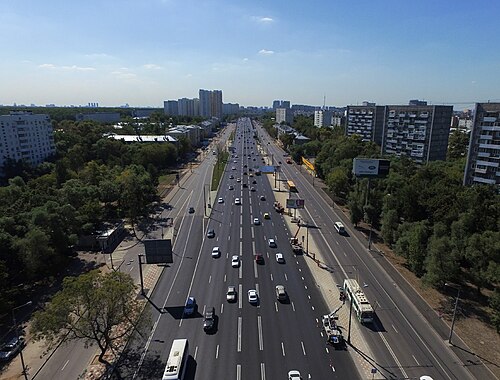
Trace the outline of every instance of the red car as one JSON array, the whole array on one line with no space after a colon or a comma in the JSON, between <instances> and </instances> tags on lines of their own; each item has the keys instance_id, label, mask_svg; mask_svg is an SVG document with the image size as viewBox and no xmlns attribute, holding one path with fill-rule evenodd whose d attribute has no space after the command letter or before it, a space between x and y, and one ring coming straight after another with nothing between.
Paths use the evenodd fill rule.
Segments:
<instances>
[{"instance_id":1,"label":"red car","mask_svg":"<svg viewBox=\"0 0 500 380\"><path fill-rule=\"evenodd\" d=\"M256 254L255 256L255 260L257 264L264 264L264 259L263 255L259 254Z\"/></svg>"}]
</instances>

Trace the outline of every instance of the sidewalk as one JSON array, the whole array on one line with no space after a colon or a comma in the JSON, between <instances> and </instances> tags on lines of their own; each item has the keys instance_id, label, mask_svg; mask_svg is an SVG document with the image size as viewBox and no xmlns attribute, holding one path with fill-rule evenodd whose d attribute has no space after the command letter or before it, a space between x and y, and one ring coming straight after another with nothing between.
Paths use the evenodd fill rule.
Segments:
<instances>
[{"instance_id":1,"label":"sidewalk","mask_svg":"<svg viewBox=\"0 0 500 380\"><path fill-rule=\"evenodd\" d=\"M327 306L330 311L334 310L342 304L339 300L340 290L332 274L332 269L327 267L324 263L324 254L318 250L315 240L314 234L309 233L308 242L308 254L306 255L305 250L303 256L314 280L315 284L320 291ZM367 379L386 379L378 372L374 375L370 372L374 368L369 359L374 360L373 353L362 337L359 324L353 316L351 323L350 347L348 344L348 350L352 357L356 365L360 378ZM349 321L349 304L347 303L337 312L338 318L338 324L341 328L346 341ZM274 189L275 200L285 205L289 193L285 190L280 191ZM297 224L292 222L292 216L284 213L283 218L293 235L297 228ZM274 188L274 178L272 174L266 174L272 188ZM295 216L303 220L307 219L300 214L302 213L298 209ZM321 314L316 317L321 321ZM274 211L272 217L278 216Z\"/></svg>"}]
</instances>

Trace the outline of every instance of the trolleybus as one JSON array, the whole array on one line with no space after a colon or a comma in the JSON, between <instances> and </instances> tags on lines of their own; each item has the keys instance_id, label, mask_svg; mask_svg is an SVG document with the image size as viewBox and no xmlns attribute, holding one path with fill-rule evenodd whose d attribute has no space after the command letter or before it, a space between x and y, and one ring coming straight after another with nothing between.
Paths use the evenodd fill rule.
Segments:
<instances>
[{"instance_id":1,"label":"trolleybus","mask_svg":"<svg viewBox=\"0 0 500 380\"><path fill-rule=\"evenodd\" d=\"M373 322L374 315L374 311L372 307L366 297L364 293L355 279L345 279L343 287L346 294L350 301L355 313L358 320L362 323L369 323Z\"/></svg>"},{"instance_id":2,"label":"trolleybus","mask_svg":"<svg viewBox=\"0 0 500 380\"><path fill-rule=\"evenodd\" d=\"M188 348L188 339L177 339L173 341L172 345L165 370L163 375L162 380L182 380L186 371L188 355L189 355Z\"/></svg>"}]
</instances>

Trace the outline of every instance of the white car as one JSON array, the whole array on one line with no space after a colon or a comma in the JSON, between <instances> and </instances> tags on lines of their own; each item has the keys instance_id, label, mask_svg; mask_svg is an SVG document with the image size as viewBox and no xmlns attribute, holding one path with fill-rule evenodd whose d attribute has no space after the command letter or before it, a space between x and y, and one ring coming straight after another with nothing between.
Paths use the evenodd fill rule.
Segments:
<instances>
[{"instance_id":1,"label":"white car","mask_svg":"<svg viewBox=\"0 0 500 380\"><path fill-rule=\"evenodd\" d=\"M254 218L253 220L253 224L256 225L260 225L260 219L258 218Z\"/></svg>"},{"instance_id":2,"label":"white car","mask_svg":"<svg viewBox=\"0 0 500 380\"><path fill-rule=\"evenodd\" d=\"M240 260L238 255L233 255L232 257L231 264L233 268L238 268L240 264Z\"/></svg>"},{"instance_id":3,"label":"white car","mask_svg":"<svg viewBox=\"0 0 500 380\"><path fill-rule=\"evenodd\" d=\"M229 286L227 290L226 297L227 301L230 302L236 302L237 298L237 294L236 287L234 286Z\"/></svg>"},{"instance_id":4,"label":"white car","mask_svg":"<svg viewBox=\"0 0 500 380\"><path fill-rule=\"evenodd\" d=\"M233 166L231 169L234 170L236 170L236 167Z\"/></svg>"},{"instance_id":5,"label":"white car","mask_svg":"<svg viewBox=\"0 0 500 380\"><path fill-rule=\"evenodd\" d=\"M296 370L292 370L288 372L288 380L301 380L302 378L300 372Z\"/></svg>"},{"instance_id":6,"label":"white car","mask_svg":"<svg viewBox=\"0 0 500 380\"><path fill-rule=\"evenodd\" d=\"M215 247L213 247L212 252L212 257L214 258L218 258L220 256L221 252L219 247L217 246Z\"/></svg>"},{"instance_id":7,"label":"white car","mask_svg":"<svg viewBox=\"0 0 500 380\"><path fill-rule=\"evenodd\" d=\"M268 246L271 248L276 248L277 246L275 239L271 238L269 239L268 240Z\"/></svg>"},{"instance_id":8,"label":"white car","mask_svg":"<svg viewBox=\"0 0 500 380\"><path fill-rule=\"evenodd\" d=\"M218 199L218 203L220 204L224 203L224 202L223 198L219 197Z\"/></svg>"},{"instance_id":9,"label":"white car","mask_svg":"<svg viewBox=\"0 0 500 380\"><path fill-rule=\"evenodd\" d=\"M252 289L248 291L248 299L249 303L250 303L254 304L258 302L258 295L256 290Z\"/></svg>"},{"instance_id":10,"label":"white car","mask_svg":"<svg viewBox=\"0 0 500 380\"><path fill-rule=\"evenodd\" d=\"M279 263L285 263L285 261L284 257L282 253L277 253L276 256L276 261Z\"/></svg>"},{"instance_id":11,"label":"white car","mask_svg":"<svg viewBox=\"0 0 500 380\"><path fill-rule=\"evenodd\" d=\"M240 180L242 179L238 178L235 180L239 183L242 181Z\"/></svg>"},{"instance_id":12,"label":"white car","mask_svg":"<svg viewBox=\"0 0 500 380\"><path fill-rule=\"evenodd\" d=\"M240 198L235 198L235 205L241 205L241 201Z\"/></svg>"}]
</instances>

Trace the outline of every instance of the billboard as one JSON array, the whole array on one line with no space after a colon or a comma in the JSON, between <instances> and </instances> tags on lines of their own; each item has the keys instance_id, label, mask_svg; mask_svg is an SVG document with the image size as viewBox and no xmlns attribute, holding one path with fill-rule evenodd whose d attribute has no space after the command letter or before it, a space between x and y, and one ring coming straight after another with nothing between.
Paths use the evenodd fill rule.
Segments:
<instances>
[{"instance_id":1,"label":"billboard","mask_svg":"<svg viewBox=\"0 0 500 380\"><path fill-rule=\"evenodd\" d=\"M293 199L287 199L286 202L286 208L297 209L303 209L305 204L304 199L301 199L295 198Z\"/></svg>"},{"instance_id":2,"label":"billboard","mask_svg":"<svg viewBox=\"0 0 500 380\"><path fill-rule=\"evenodd\" d=\"M353 172L356 177L364 177L368 178L385 177L389 172L390 164L390 160L378 159L370 159L354 158L353 163Z\"/></svg>"},{"instance_id":3,"label":"billboard","mask_svg":"<svg viewBox=\"0 0 500 380\"><path fill-rule=\"evenodd\" d=\"M261 166L260 169L261 173L267 174L271 174L275 172L275 167L273 166Z\"/></svg>"},{"instance_id":4,"label":"billboard","mask_svg":"<svg viewBox=\"0 0 500 380\"><path fill-rule=\"evenodd\" d=\"M170 239L152 239L148 240L144 240L146 263L149 264L164 264L173 263L172 246Z\"/></svg>"}]
</instances>

